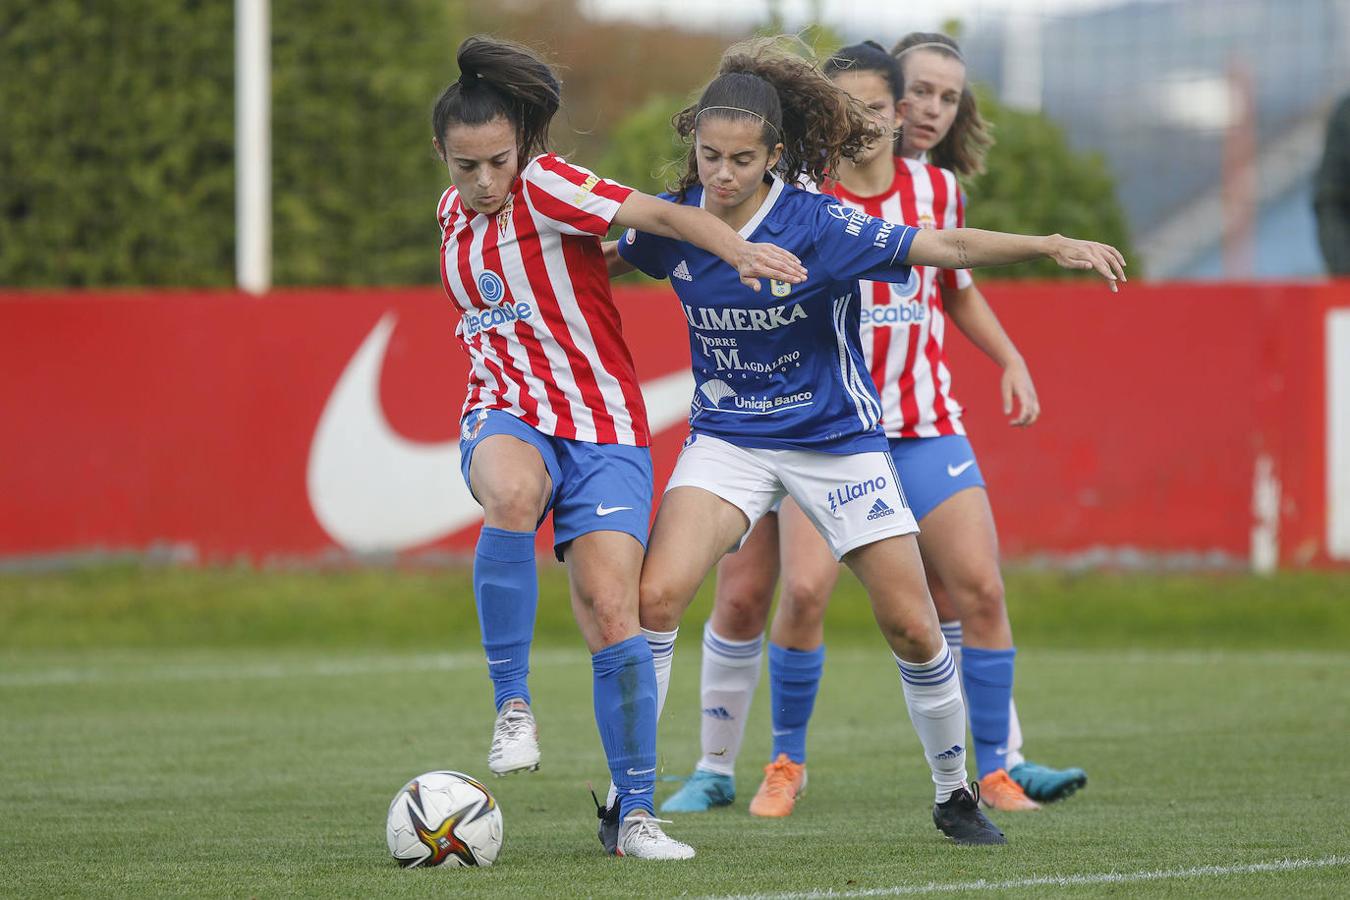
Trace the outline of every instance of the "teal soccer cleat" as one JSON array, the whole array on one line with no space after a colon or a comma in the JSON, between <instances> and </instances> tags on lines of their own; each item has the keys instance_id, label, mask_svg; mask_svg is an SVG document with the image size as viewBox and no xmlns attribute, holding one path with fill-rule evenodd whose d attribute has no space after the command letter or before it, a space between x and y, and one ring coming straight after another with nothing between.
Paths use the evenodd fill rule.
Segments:
<instances>
[{"instance_id":1,"label":"teal soccer cleat","mask_svg":"<svg viewBox=\"0 0 1350 900\"><path fill-rule=\"evenodd\" d=\"M1029 798L1042 803L1054 802L1068 797L1087 784L1087 776L1084 770L1080 768L1055 769L1029 762L1023 762L1010 769L1008 773L1015 782L1022 787Z\"/></svg>"},{"instance_id":2,"label":"teal soccer cleat","mask_svg":"<svg viewBox=\"0 0 1350 900\"><path fill-rule=\"evenodd\" d=\"M735 799L734 779L730 776L699 769L697 768L681 788L661 805L660 810L664 813L680 813L705 812L716 807L730 805Z\"/></svg>"}]
</instances>

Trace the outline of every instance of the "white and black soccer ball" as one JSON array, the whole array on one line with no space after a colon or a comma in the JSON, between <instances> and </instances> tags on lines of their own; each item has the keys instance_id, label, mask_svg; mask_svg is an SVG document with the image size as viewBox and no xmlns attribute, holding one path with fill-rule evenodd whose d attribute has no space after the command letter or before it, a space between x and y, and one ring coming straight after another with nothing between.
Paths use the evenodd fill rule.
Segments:
<instances>
[{"instance_id":1,"label":"white and black soccer ball","mask_svg":"<svg viewBox=\"0 0 1350 900\"><path fill-rule=\"evenodd\" d=\"M386 834L389 851L402 867L459 866L490 866L499 855L503 839L502 814L496 800L482 784L470 776L455 771L432 771L419 776L400 789L389 806Z\"/></svg>"}]
</instances>

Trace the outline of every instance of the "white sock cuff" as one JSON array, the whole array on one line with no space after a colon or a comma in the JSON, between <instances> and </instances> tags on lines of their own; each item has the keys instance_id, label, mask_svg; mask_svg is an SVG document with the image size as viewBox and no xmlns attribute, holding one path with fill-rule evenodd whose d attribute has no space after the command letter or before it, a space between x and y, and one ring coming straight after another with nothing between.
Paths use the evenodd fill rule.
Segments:
<instances>
[{"instance_id":1,"label":"white sock cuff","mask_svg":"<svg viewBox=\"0 0 1350 900\"><path fill-rule=\"evenodd\" d=\"M655 631L644 628L640 629L650 648L654 658L668 657L672 655L675 641L679 631L678 626L676 629L666 632Z\"/></svg>"},{"instance_id":2,"label":"white sock cuff","mask_svg":"<svg viewBox=\"0 0 1350 900\"><path fill-rule=\"evenodd\" d=\"M940 628L945 639L949 647L955 649L961 648L963 644L963 630L961 620L940 621Z\"/></svg>"},{"instance_id":3,"label":"white sock cuff","mask_svg":"<svg viewBox=\"0 0 1350 900\"><path fill-rule=\"evenodd\" d=\"M902 679L906 685L919 688L940 686L953 679L956 674L955 660L944 637L940 652L932 659L923 663L908 662L895 655Z\"/></svg>"},{"instance_id":4,"label":"white sock cuff","mask_svg":"<svg viewBox=\"0 0 1350 900\"><path fill-rule=\"evenodd\" d=\"M757 666L762 658L763 648L763 633L749 640L737 641L724 638L717 634L709 621L704 626L704 652L714 657L716 662L731 667L742 667Z\"/></svg>"}]
</instances>

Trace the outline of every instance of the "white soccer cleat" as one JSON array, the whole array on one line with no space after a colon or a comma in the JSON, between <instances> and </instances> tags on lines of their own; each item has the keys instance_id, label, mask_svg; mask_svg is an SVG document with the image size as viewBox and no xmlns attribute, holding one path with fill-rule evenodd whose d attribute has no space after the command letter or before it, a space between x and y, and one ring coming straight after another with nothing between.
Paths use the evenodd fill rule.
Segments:
<instances>
[{"instance_id":1,"label":"white soccer cleat","mask_svg":"<svg viewBox=\"0 0 1350 900\"><path fill-rule=\"evenodd\" d=\"M536 723L528 705L523 700L515 699L505 704L495 720L492 742L488 758L488 769L497 777L520 771L535 770L539 767L540 753Z\"/></svg>"},{"instance_id":2,"label":"white soccer cleat","mask_svg":"<svg viewBox=\"0 0 1350 900\"><path fill-rule=\"evenodd\" d=\"M692 847L666 835L660 827L661 823L671 824L668 820L662 820L646 814L631 814L622 821L615 855L642 859L671 860L694 858L695 852Z\"/></svg>"}]
</instances>

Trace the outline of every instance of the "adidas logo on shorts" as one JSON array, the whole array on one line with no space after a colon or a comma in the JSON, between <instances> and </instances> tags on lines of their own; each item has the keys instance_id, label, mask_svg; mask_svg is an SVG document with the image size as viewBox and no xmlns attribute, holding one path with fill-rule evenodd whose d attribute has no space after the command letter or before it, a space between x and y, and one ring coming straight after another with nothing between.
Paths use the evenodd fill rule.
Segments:
<instances>
[{"instance_id":1,"label":"adidas logo on shorts","mask_svg":"<svg viewBox=\"0 0 1350 900\"><path fill-rule=\"evenodd\" d=\"M882 500L878 498L871 507L867 516L867 520L872 521L896 514L895 510L891 508Z\"/></svg>"},{"instance_id":2,"label":"adidas logo on shorts","mask_svg":"<svg viewBox=\"0 0 1350 900\"><path fill-rule=\"evenodd\" d=\"M682 280L689 281L693 280L685 260L681 260L671 273L672 277L678 278Z\"/></svg>"}]
</instances>

